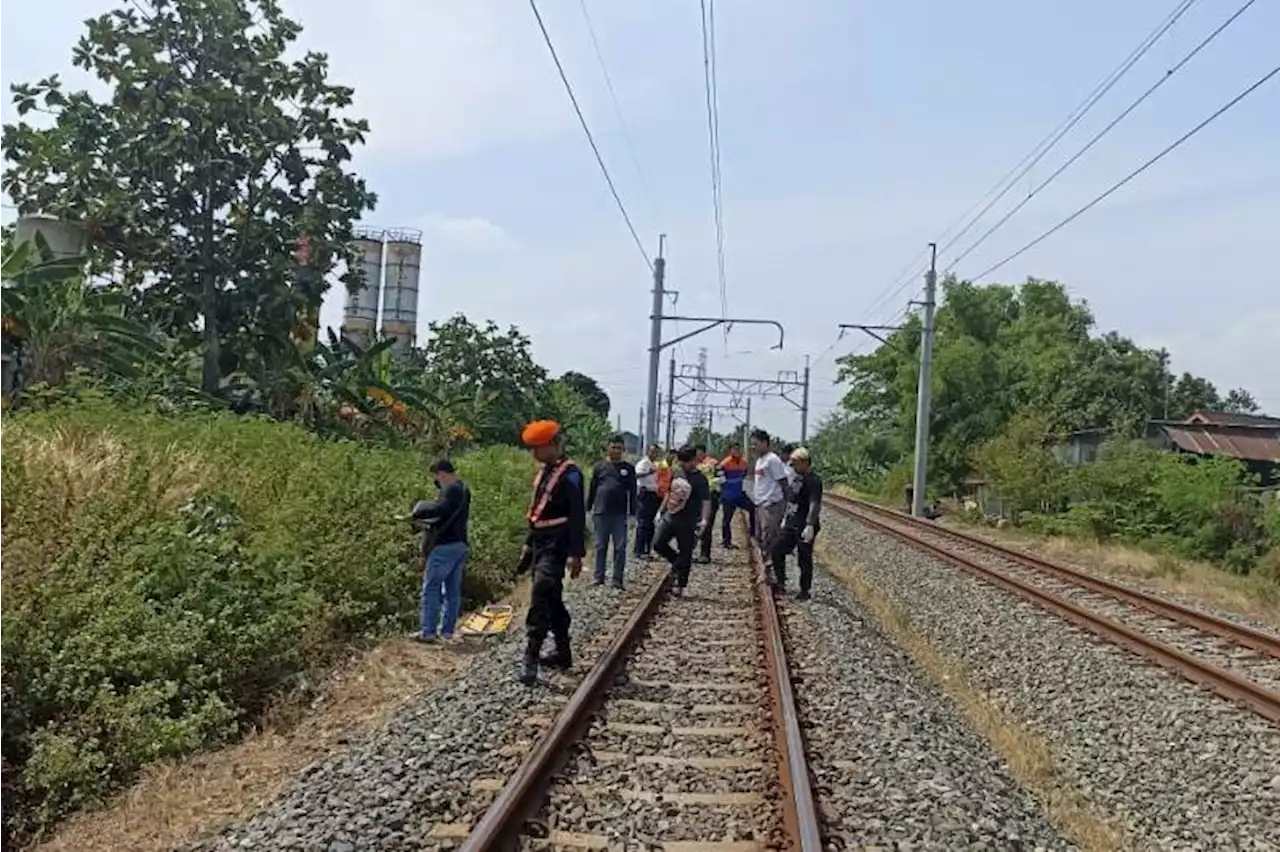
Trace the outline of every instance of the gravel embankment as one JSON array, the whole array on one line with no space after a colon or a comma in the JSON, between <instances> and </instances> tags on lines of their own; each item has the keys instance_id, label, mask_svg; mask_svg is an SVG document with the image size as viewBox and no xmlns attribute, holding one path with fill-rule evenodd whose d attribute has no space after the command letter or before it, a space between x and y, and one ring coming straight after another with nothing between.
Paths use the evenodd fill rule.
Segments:
<instances>
[{"instance_id":1,"label":"gravel embankment","mask_svg":"<svg viewBox=\"0 0 1280 852\"><path fill-rule=\"evenodd\" d=\"M1280 849L1280 728L1015 598L829 510L823 533L827 554L859 568L866 580L886 594L911 620L913 628L964 666L974 687L1048 740L1070 783L1087 796L1096 810L1133 829L1142 841L1161 849Z\"/></svg>"},{"instance_id":2,"label":"gravel embankment","mask_svg":"<svg viewBox=\"0 0 1280 852\"><path fill-rule=\"evenodd\" d=\"M950 699L939 691L849 594L821 571L815 578L813 601L803 604L788 602L784 607L792 670L803 715L815 791L827 824L829 849L900 848L939 850L980 849L1067 849L1073 846L1058 835L1034 798L1018 786L987 743L969 728Z\"/></svg>"},{"instance_id":3,"label":"gravel embankment","mask_svg":"<svg viewBox=\"0 0 1280 852\"><path fill-rule=\"evenodd\" d=\"M455 848L468 825L478 819L495 794L496 781L512 773L557 711L556 695L571 692L577 677L586 672L649 584L667 569L657 563L631 565L626 593L590 585L588 563L580 581L567 583L566 601L573 618L575 668L569 677L554 675L535 688L525 688L515 679L524 644L523 628L512 630L506 640L478 653L477 658L447 683L408 702L387 726L303 771L281 798L251 819L186 849L196 852L254 849L353 852L360 850L414 850Z\"/></svg>"}]
</instances>

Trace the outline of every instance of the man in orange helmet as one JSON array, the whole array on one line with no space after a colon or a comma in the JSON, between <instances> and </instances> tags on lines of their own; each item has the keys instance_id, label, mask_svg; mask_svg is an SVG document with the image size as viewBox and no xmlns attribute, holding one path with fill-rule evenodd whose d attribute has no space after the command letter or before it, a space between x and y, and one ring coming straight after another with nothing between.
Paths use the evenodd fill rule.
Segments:
<instances>
[{"instance_id":1,"label":"man in orange helmet","mask_svg":"<svg viewBox=\"0 0 1280 852\"><path fill-rule=\"evenodd\" d=\"M585 552L585 511L583 475L578 467L564 454L561 428L555 421L541 420L528 424L522 432L522 439L540 465L534 479L533 497L527 516L529 531L519 572L532 571L531 601L526 620L527 644L520 675L521 682L529 686L536 682L540 665L550 668L567 669L572 665L569 634L571 619L563 600L563 584L566 566L571 577L579 577ZM545 657L539 656L548 631L555 637L555 650Z\"/></svg>"}]
</instances>

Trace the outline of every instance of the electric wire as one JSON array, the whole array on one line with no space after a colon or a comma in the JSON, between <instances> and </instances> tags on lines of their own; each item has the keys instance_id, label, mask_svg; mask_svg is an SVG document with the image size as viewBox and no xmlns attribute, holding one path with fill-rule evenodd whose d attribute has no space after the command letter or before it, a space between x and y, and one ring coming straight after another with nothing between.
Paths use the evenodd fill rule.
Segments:
<instances>
[{"instance_id":1,"label":"electric wire","mask_svg":"<svg viewBox=\"0 0 1280 852\"><path fill-rule=\"evenodd\" d=\"M581 9L597 61L601 70L625 143L641 184L651 217L658 219L658 213L653 194L644 169L641 164L628 124L625 120L615 88L601 49L587 6L586 0L580 0Z\"/></svg>"},{"instance_id":2,"label":"electric wire","mask_svg":"<svg viewBox=\"0 0 1280 852\"><path fill-rule=\"evenodd\" d=\"M1004 266L1062 229L1114 193L1190 139L1207 126L1234 107L1274 77L1280 73L1280 66L1277 66L1213 113L1110 187L1074 212L1014 252L969 280L976 282Z\"/></svg>"},{"instance_id":3,"label":"electric wire","mask_svg":"<svg viewBox=\"0 0 1280 852\"><path fill-rule=\"evenodd\" d=\"M714 225L715 229L718 282L722 318L728 316L727 282L725 258L720 143L718 113L718 92L716 62L714 0L700 0L704 75L704 84L707 119ZM723 331L727 346L727 328Z\"/></svg>"},{"instance_id":4,"label":"electric wire","mask_svg":"<svg viewBox=\"0 0 1280 852\"><path fill-rule=\"evenodd\" d=\"M649 269L653 271L653 263L638 234L621 198L583 114L571 84L556 51L535 0L530 0L530 6L534 14L546 44L584 133L591 147L604 178L637 248Z\"/></svg>"},{"instance_id":5,"label":"electric wire","mask_svg":"<svg viewBox=\"0 0 1280 852\"><path fill-rule=\"evenodd\" d=\"M1141 41L1135 49L1092 90L1088 96L999 180L964 213L950 224L933 242L942 244L938 254L945 253L968 232L1084 117L1190 8L1197 0L1180 0L1158 26ZM928 267L921 267L921 261L928 255L929 249L925 246L916 257L876 298L866 310L868 316L884 302L892 300ZM967 220L967 224L943 244L943 238L958 225ZM994 197L988 198L994 192Z\"/></svg>"},{"instance_id":6,"label":"electric wire","mask_svg":"<svg viewBox=\"0 0 1280 852\"><path fill-rule=\"evenodd\" d=\"M1193 58L1214 40L1254 4L1256 0L1246 2L1161 76L1127 107L1098 132L1081 148L1032 190L1016 205L1007 212L961 253L950 262L945 271L950 271L982 244L1037 195L1092 148L1099 141L1184 67Z\"/></svg>"}]
</instances>

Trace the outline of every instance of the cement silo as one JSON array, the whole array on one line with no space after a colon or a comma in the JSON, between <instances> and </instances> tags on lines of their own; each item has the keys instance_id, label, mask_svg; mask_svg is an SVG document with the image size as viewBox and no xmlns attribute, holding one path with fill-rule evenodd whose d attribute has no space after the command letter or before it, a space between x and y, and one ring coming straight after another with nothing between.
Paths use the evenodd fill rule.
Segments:
<instances>
[{"instance_id":1,"label":"cement silo","mask_svg":"<svg viewBox=\"0 0 1280 852\"><path fill-rule=\"evenodd\" d=\"M348 291L343 317L342 334L363 346L372 341L377 325L380 293L383 279L382 272L384 248L384 231L357 227L354 244L359 256L359 268L362 273L361 287L353 294Z\"/></svg>"},{"instance_id":2,"label":"cement silo","mask_svg":"<svg viewBox=\"0 0 1280 852\"><path fill-rule=\"evenodd\" d=\"M59 259L79 256L86 249L86 233L84 227L76 222L60 220L53 217L37 214L18 217L15 228L15 246L33 239L37 233L44 239L55 258Z\"/></svg>"},{"instance_id":3,"label":"cement silo","mask_svg":"<svg viewBox=\"0 0 1280 852\"><path fill-rule=\"evenodd\" d=\"M404 354L415 344L422 245L422 232L417 230L397 229L386 232L386 264L385 287L383 296L381 333L385 337L393 336L397 339L394 350Z\"/></svg>"}]
</instances>

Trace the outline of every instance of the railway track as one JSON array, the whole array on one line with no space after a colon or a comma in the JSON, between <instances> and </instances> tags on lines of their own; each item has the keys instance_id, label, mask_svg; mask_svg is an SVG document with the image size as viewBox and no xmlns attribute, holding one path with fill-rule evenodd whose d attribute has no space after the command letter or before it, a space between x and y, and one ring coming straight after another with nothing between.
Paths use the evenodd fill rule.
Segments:
<instances>
[{"instance_id":1,"label":"railway track","mask_svg":"<svg viewBox=\"0 0 1280 852\"><path fill-rule=\"evenodd\" d=\"M1027 553L866 502L828 494L828 504L868 526L895 537L954 566L1016 594L1112 642L1149 659L1236 702L1275 723L1280 723L1280 636L1240 624Z\"/></svg>"},{"instance_id":2,"label":"railway track","mask_svg":"<svg viewBox=\"0 0 1280 852\"><path fill-rule=\"evenodd\" d=\"M758 550L753 545L744 561L740 553L720 553L726 563L695 565L685 597L671 598L667 576L653 584L598 662L569 692L567 677L555 676L546 687L565 686L561 709L517 771L505 781L482 818L469 831L461 848L467 852L518 848L658 848L674 852L750 852L774 847L816 852L823 847L778 610L761 574Z\"/></svg>"}]
</instances>

